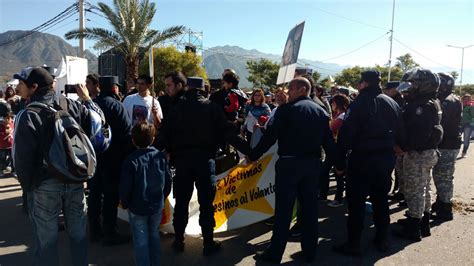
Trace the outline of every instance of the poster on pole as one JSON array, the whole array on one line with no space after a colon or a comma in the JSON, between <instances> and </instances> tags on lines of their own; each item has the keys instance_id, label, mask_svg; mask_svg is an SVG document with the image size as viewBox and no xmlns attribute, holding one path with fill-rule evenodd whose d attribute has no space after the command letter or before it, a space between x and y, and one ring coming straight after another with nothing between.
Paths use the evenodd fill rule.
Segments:
<instances>
[{"instance_id":1,"label":"poster on pole","mask_svg":"<svg viewBox=\"0 0 474 266\"><path fill-rule=\"evenodd\" d=\"M294 28L290 30L285 46L283 53L281 66L279 72L277 80L277 84L287 83L293 79L295 68L296 70L296 65L298 57L301 41L303 34L305 22L303 21L295 26Z\"/></svg>"}]
</instances>

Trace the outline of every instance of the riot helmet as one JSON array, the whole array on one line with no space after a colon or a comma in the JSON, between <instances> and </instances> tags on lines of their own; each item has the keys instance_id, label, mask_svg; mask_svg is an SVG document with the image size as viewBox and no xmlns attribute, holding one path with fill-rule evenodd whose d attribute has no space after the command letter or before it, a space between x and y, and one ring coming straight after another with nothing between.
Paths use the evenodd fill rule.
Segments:
<instances>
[{"instance_id":1,"label":"riot helmet","mask_svg":"<svg viewBox=\"0 0 474 266\"><path fill-rule=\"evenodd\" d=\"M440 79L440 84L438 94L441 97L446 97L450 94L452 93L454 87L455 81L452 75L448 73L446 73L440 72L442 73L438 73L438 75Z\"/></svg>"},{"instance_id":2,"label":"riot helmet","mask_svg":"<svg viewBox=\"0 0 474 266\"><path fill-rule=\"evenodd\" d=\"M397 89L402 93L407 95L411 98L422 95L436 95L440 84L440 81L438 75L426 69L416 68L406 72L402 77L400 84Z\"/></svg>"}]
</instances>

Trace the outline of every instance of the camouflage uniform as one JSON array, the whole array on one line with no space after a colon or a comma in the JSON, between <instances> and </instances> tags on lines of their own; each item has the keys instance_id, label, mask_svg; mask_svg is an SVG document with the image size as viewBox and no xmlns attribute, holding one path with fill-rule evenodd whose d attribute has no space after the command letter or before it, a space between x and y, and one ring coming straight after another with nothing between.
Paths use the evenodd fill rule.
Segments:
<instances>
[{"instance_id":1,"label":"camouflage uniform","mask_svg":"<svg viewBox=\"0 0 474 266\"><path fill-rule=\"evenodd\" d=\"M455 163L457 156L459 152L459 149L439 149L440 157L437 163L433 169L433 178L436 188L437 192L437 196L440 201L444 203L450 203L453 196L453 183L455 167Z\"/></svg>"},{"instance_id":2,"label":"camouflage uniform","mask_svg":"<svg viewBox=\"0 0 474 266\"><path fill-rule=\"evenodd\" d=\"M437 149L429 149L420 152L414 151L407 152L404 156L403 161L404 196L408 206L408 215L413 218L421 219L424 212L429 212L431 207L430 186L431 174L431 170L436 164L438 160Z\"/></svg>"}]
</instances>

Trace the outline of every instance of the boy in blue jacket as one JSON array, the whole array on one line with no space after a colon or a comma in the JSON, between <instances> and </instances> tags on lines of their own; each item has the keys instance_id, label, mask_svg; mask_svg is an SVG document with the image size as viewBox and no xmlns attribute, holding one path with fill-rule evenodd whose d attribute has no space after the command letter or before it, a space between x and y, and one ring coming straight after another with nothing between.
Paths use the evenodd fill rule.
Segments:
<instances>
[{"instance_id":1,"label":"boy in blue jacket","mask_svg":"<svg viewBox=\"0 0 474 266\"><path fill-rule=\"evenodd\" d=\"M150 145L154 142L155 130L154 125L144 122L140 122L133 127L132 132L132 140L137 150L127 157L123 165L120 186L120 198L123 207L128 210L131 229L133 237L135 261L136 265L160 265L160 245L159 228L164 204L164 200L170 192L171 188L171 179L169 170L166 159L164 154Z\"/></svg>"}]
</instances>

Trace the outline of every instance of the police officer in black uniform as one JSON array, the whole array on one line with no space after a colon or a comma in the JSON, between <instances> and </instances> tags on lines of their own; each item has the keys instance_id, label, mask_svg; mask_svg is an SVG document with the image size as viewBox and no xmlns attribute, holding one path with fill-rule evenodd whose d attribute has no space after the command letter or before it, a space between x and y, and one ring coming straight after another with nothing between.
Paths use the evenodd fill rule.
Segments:
<instances>
[{"instance_id":1,"label":"police officer in black uniform","mask_svg":"<svg viewBox=\"0 0 474 266\"><path fill-rule=\"evenodd\" d=\"M255 161L259 158L277 141L279 158L275 166L275 218L272 237L270 246L264 252L257 252L255 259L276 263L280 263L287 242L293 207L297 198L302 210L299 218L302 228L301 243L303 255L307 262L311 262L314 258L318 240L317 207L317 195L320 164L321 146L323 146L326 152L332 159L336 157L336 147L329 126L329 117L325 111L309 97L311 88L310 82L302 77L297 77L290 82L288 94L289 98L289 103L279 106L274 116L270 121L264 134L258 145L253 149L249 156L250 160ZM343 168L339 164L338 169Z\"/></svg>"},{"instance_id":2,"label":"police officer in black uniform","mask_svg":"<svg viewBox=\"0 0 474 266\"><path fill-rule=\"evenodd\" d=\"M202 229L203 241L203 255L208 256L219 250L221 244L213 239L213 230L215 226L213 202L216 193L215 156L218 136L226 135L229 142L244 153L248 154L249 148L243 139L238 137L219 106L206 99L203 78L187 78L188 91L179 93L180 97L169 111L169 115L164 121L159 137L176 168L176 175L173 180L173 194L176 200L174 211L173 224L175 232L175 239L172 247L179 252L184 251L184 234L188 221L188 212L189 204L195 185L198 192L198 200L200 207L199 223Z\"/></svg>"},{"instance_id":3,"label":"police officer in black uniform","mask_svg":"<svg viewBox=\"0 0 474 266\"><path fill-rule=\"evenodd\" d=\"M341 245L333 247L335 251L347 255L357 256L361 254L360 244L361 234L364 226L365 210L365 202L368 195L371 199L374 212L374 222L376 229L376 236L374 242L379 250L384 251L388 249L387 237L390 221L388 199L388 193L391 187L391 174L395 165L394 142L394 130L400 114L400 108L394 100L382 93L380 85L380 72L373 70L361 72L361 79L359 83L359 95L351 104L346 114L345 121L339 132L337 144L342 154L346 154L350 151L348 158L347 183L348 221L347 219L348 241Z\"/></svg>"},{"instance_id":4,"label":"police officer in black uniform","mask_svg":"<svg viewBox=\"0 0 474 266\"><path fill-rule=\"evenodd\" d=\"M117 209L119 201L119 193L120 167L125 157L131 150L131 121L117 95L113 91L119 83L117 76L104 76L99 78L100 90L100 95L94 100L101 109L112 131L112 138L110 147L103 154L98 154L97 159L98 162L95 176L88 183L88 187L90 191L88 198L88 205L89 227L92 241L98 241L103 238L103 245L107 246L123 244L130 241L130 236L119 234L117 231ZM101 213L103 218L102 225L100 217Z\"/></svg>"}]
</instances>

